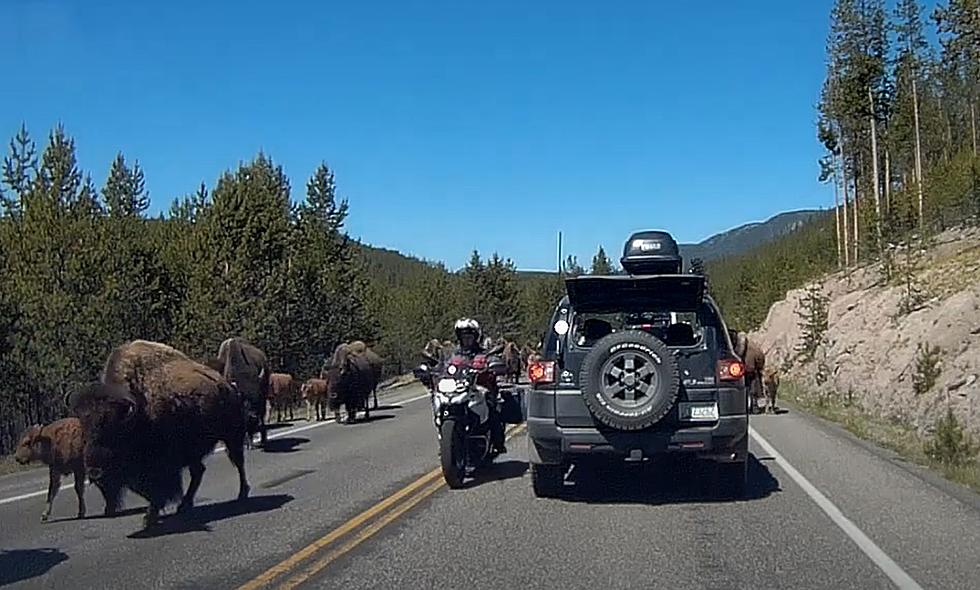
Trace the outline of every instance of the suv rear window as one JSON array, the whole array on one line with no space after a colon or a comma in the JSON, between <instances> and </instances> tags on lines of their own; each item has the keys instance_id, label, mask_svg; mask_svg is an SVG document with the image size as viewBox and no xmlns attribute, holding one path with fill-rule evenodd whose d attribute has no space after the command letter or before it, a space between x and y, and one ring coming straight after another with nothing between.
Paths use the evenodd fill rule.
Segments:
<instances>
[{"instance_id":1,"label":"suv rear window","mask_svg":"<svg viewBox=\"0 0 980 590\"><path fill-rule=\"evenodd\" d=\"M571 334L571 340L577 348L589 348L600 339L608 334L626 330L637 329L649 332L669 346L678 347L695 346L700 345L704 337L704 324L697 312L646 311L642 312L583 313L575 314Z\"/></svg>"}]
</instances>

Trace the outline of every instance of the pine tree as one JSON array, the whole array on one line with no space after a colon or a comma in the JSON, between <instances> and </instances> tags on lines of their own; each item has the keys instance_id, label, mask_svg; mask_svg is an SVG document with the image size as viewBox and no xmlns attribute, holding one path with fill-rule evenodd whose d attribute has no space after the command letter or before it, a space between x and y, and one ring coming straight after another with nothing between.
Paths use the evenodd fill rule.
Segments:
<instances>
[{"instance_id":1,"label":"pine tree","mask_svg":"<svg viewBox=\"0 0 980 590\"><path fill-rule=\"evenodd\" d=\"M485 331L489 336L513 339L519 335L520 329L518 290L515 285L516 270L512 261L502 258L495 252L487 261L485 272L484 290L481 297L484 301L485 317Z\"/></svg>"},{"instance_id":2,"label":"pine tree","mask_svg":"<svg viewBox=\"0 0 980 590\"><path fill-rule=\"evenodd\" d=\"M284 289L287 274L286 257L290 242L290 189L285 173L264 154L259 154L251 163L242 165L234 172L226 172L216 184L209 204L195 224L190 250L192 256L186 305L182 313L178 331L180 342L194 355L214 354L222 339L239 334L263 348L275 366L282 362L285 349L283 331L286 297Z\"/></svg>"},{"instance_id":3,"label":"pine tree","mask_svg":"<svg viewBox=\"0 0 980 590\"><path fill-rule=\"evenodd\" d=\"M596 254L593 258L591 270L590 274L595 275L609 275L614 274L614 271L612 263L601 245L600 245Z\"/></svg>"},{"instance_id":4,"label":"pine tree","mask_svg":"<svg viewBox=\"0 0 980 590\"><path fill-rule=\"evenodd\" d=\"M563 265L563 271L566 276L575 277L585 274L585 270L578 262L577 257L569 255L566 259Z\"/></svg>"},{"instance_id":5,"label":"pine tree","mask_svg":"<svg viewBox=\"0 0 980 590\"><path fill-rule=\"evenodd\" d=\"M137 161L132 168L128 167L122 153L118 153L112 164L108 177L102 191L103 197L110 217L138 217L145 213L149 205L149 197L146 192L144 174Z\"/></svg>"},{"instance_id":6,"label":"pine tree","mask_svg":"<svg viewBox=\"0 0 980 590\"><path fill-rule=\"evenodd\" d=\"M7 215L16 216L21 212L24 197L35 183L38 170L38 162L35 142L31 139L26 126L22 125L15 137L11 139L9 146L9 152L3 161L3 182L12 194L7 195L0 185L0 204Z\"/></svg>"},{"instance_id":7,"label":"pine tree","mask_svg":"<svg viewBox=\"0 0 980 590\"><path fill-rule=\"evenodd\" d=\"M805 361L813 360L817 350L822 341L828 327L828 301L819 284L812 284L807 289L803 298L800 303L799 320L799 325L801 332L801 339L798 349L801 358Z\"/></svg>"}]
</instances>

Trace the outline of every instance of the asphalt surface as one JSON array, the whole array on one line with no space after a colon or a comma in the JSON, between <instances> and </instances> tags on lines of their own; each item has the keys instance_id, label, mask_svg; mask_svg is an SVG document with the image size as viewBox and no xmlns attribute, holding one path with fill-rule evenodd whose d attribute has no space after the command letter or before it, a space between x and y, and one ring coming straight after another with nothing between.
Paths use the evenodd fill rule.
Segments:
<instances>
[{"instance_id":1,"label":"asphalt surface","mask_svg":"<svg viewBox=\"0 0 980 590\"><path fill-rule=\"evenodd\" d=\"M695 465L661 464L630 470L573 470L566 484L566 499L534 499L527 471L525 436L509 440L510 453L465 490L440 489L306 579L301 587L330 588L675 588L980 588L980 497L941 481L818 420L792 411L780 415L752 417L753 439L749 497L732 503L710 493L710 472ZM63 490L56 501L51 524L38 522L45 498L9 499L44 488L44 472L22 473L0 478L0 585L16 588L235 588L269 570L436 467L436 446L428 404L420 387L414 386L387 393L382 401L392 406L371 423L348 425L324 424L292 434L288 431L308 425L303 419L279 430L269 452L249 451L247 463L254 496L245 503L233 502L237 482L230 464L222 454L210 458L195 513L187 519L170 518L154 534L140 534L140 514L76 521L74 490ZM101 513L102 501L92 486L87 494L90 515ZM144 504L130 496L134 508Z\"/></svg>"}]
</instances>

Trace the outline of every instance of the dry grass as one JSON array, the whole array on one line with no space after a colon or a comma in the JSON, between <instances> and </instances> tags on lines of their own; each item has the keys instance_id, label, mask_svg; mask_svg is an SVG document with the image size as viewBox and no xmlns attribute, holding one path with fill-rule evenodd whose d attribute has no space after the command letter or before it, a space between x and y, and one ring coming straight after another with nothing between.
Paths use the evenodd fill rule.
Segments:
<instances>
[{"instance_id":1,"label":"dry grass","mask_svg":"<svg viewBox=\"0 0 980 590\"><path fill-rule=\"evenodd\" d=\"M815 395L805 391L793 383L785 382L780 389L780 395L802 409L821 417L839 424L858 437L894 451L911 462L930 468L950 480L968 486L980 494L980 462L977 458L962 465L950 465L935 460L928 456L924 450L928 440L914 429L904 424L869 415L857 406L849 404L843 396Z\"/></svg>"},{"instance_id":2,"label":"dry grass","mask_svg":"<svg viewBox=\"0 0 980 590\"><path fill-rule=\"evenodd\" d=\"M934 297L946 298L962 290L965 285L971 285L980 282L980 246L974 246L960 251L950 257L930 262L928 270L919 274L919 280L929 287L929 296Z\"/></svg>"},{"instance_id":3,"label":"dry grass","mask_svg":"<svg viewBox=\"0 0 980 590\"><path fill-rule=\"evenodd\" d=\"M34 464L26 466L20 465L14 460L12 455L7 456L0 456L0 475L4 475L17 472L25 471L33 469L37 469L40 464Z\"/></svg>"}]
</instances>

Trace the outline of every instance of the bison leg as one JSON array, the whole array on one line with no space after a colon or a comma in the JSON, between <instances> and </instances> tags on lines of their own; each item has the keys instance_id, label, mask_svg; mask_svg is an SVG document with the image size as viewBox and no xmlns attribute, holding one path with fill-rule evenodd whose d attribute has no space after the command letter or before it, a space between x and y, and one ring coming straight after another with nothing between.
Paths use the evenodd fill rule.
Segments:
<instances>
[{"instance_id":1,"label":"bison leg","mask_svg":"<svg viewBox=\"0 0 980 590\"><path fill-rule=\"evenodd\" d=\"M238 499L244 499L248 497L250 489L246 476L245 468L244 453L241 445L226 444L228 457L236 468L239 476L239 490Z\"/></svg>"},{"instance_id":2,"label":"bison leg","mask_svg":"<svg viewBox=\"0 0 980 590\"><path fill-rule=\"evenodd\" d=\"M53 502L60 488L61 478L60 474L57 474L54 469L49 469L49 485L46 503L46 507L41 516L41 522L47 522L50 516Z\"/></svg>"},{"instance_id":3,"label":"bison leg","mask_svg":"<svg viewBox=\"0 0 980 590\"><path fill-rule=\"evenodd\" d=\"M151 502L147 509L146 513L144 514L143 523L145 529L158 523L160 514L162 507L158 506Z\"/></svg>"},{"instance_id":4,"label":"bison leg","mask_svg":"<svg viewBox=\"0 0 980 590\"><path fill-rule=\"evenodd\" d=\"M260 431L260 444L264 447L267 441L267 429L266 424L264 418L260 423L259 427Z\"/></svg>"},{"instance_id":5,"label":"bison leg","mask_svg":"<svg viewBox=\"0 0 980 590\"><path fill-rule=\"evenodd\" d=\"M76 469L74 473L74 486L78 501L78 509L77 518L81 519L85 517L86 513L86 508L84 496L85 490L85 477L86 477L84 468Z\"/></svg>"},{"instance_id":6,"label":"bison leg","mask_svg":"<svg viewBox=\"0 0 980 590\"><path fill-rule=\"evenodd\" d=\"M104 517L114 517L121 503L122 487L115 479L103 478L93 482L100 491L105 502Z\"/></svg>"},{"instance_id":7,"label":"bison leg","mask_svg":"<svg viewBox=\"0 0 980 590\"><path fill-rule=\"evenodd\" d=\"M373 392L373 409L377 410L379 406L378 401L377 390L376 386Z\"/></svg>"},{"instance_id":8,"label":"bison leg","mask_svg":"<svg viewBox=\"0 0 980 590\"><path fill-rule=\"evenodd\" d=\"M187 512L193 507L194 499L202 481L203 475L206 469L203 463L199 462L189 466L190 475L191 477L189 486L177 510L178 514L182 514Z\"/></svg>"}]
</instances>

